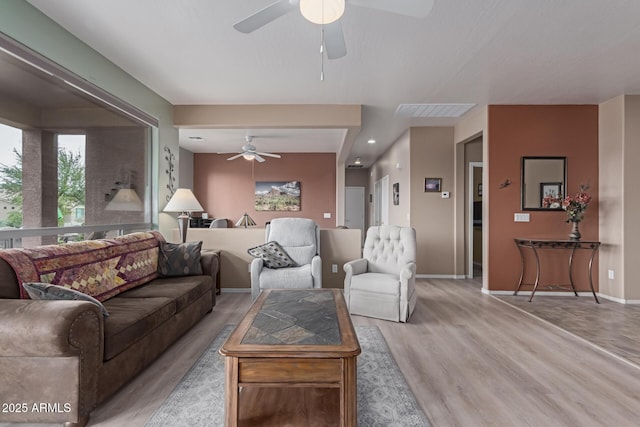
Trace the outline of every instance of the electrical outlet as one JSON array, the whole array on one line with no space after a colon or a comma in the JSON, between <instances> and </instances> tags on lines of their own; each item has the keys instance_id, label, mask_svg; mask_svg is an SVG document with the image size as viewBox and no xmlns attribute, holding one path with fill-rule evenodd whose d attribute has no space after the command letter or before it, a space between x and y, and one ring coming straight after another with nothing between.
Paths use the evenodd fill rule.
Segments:
<instances>
[{"instance_id":1,"label":"electrical outlet","mask_svg":"<svg viewBox=\"0 0 640 427\"><path fill-rule=\"evenodd\" d=\"M608 279L609 279L613 280L615 276L614 274L614 270L610 270L612 269L608 270Z\"/></svg>"},{"instance_id":2,"label":"electrical outlet","mask_svg":"<svg viewBox=\"0 0 640 427\"><path fill-rule=\"evenodd\" d=\"M447 199L450 198L450 193L447 191L443 191L441 194L441 198Z\"/></svg>"},{"instance_id":3,"label":"electrical outlet","mask_svg":"<svg viewBox=\"0 0 640 427\"><path fill-rule=\"evenodd\" d=\"M332 263L331 268L332 273L337 273L338 271L338 266L337 264L333 264Z\"/></svg>"}]
</instances>

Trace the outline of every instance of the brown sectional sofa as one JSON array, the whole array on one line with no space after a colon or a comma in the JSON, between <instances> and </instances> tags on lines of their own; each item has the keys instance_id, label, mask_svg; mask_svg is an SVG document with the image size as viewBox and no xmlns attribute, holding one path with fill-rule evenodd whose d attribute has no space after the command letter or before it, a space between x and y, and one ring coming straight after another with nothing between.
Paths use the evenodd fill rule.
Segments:
<instances>
[{"instance_id":1,"label":"brown sectional sofa","mask_svg":"<svg viewBox=\"0 0 640 427\"><path fill-rule=\"evenodd\" d=\"M21 274L2 257L5 251L0 251L0 379L0 401L6 408L0 408L0 421L13 422L59 422L68 425L84 425L97 404L105 400L146 367L215 306L215 283L219 262L217 253L203 251L201 255L202 275L175 277L157 277L153 274L141 280L133 287L102 301L110 316L104 319L97 305L84 301L40 301L21 298L20 291ZM76 252L86 244L86 252L111 250L118 245L131 245L123 238L109 239L109 248L94 249L96 243L82 242L73 244ZM159 247L165 241L158 232L145 233L154 236ZM119 275L106 272L101 280L113 280ZM159 251L152 248L150 253L157 257ZM55 263L65 263L63 255ZM153 266L158 260L151 259Z\"/></svg>"}]
</instances>

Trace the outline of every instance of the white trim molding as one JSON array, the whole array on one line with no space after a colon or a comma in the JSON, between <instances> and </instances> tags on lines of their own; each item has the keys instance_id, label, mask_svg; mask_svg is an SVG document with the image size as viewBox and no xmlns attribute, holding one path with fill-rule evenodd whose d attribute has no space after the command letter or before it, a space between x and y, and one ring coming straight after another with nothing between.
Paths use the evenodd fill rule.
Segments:
<instances>
[{"instance_id":1,"label":"white trim molding","mask_svg":"<svg viewBox=\"0 0 640 427\"><path fill-rule=\"evenodd\" d=\"M610 301L622 304L636 305L640 305L640 300L629 300L618 298L596 292L596 294L599 298L606 299ZM574 296L574 292L536 291L535 296ZM499 290L488 290L483 288L482 293L489 295L499 296L502 295L513 295L513 291ZM593 294L589 291L579 291L578 295L592 298ZM523 291L519 291L518 295L530 296L532 291L530 290Z\"/></svg>"},{"instance_id":2,"label":"white trim molding","mask_svg":"<svg viewBox=\"0 0 640 427\"><path fill-rule=\"evenodd\" d=\"M251 288L221 288L221 293L249 293L251 292Z\"/></svg>"},{"instance_id":3,"label":"white trim molding","mask_svg":"<svg viewBox=\"0 0 640 427\"><path fill-rule=\"evenodd\" d=\"M467 279L466 275L448 275L428 274L416 274L416 278L419 279L454 279L458 280Z\"/></svg>"},{"instance_id":4,"label":"white trim molding","mask_svg":"<svg viewBox=\"0 0 640 427\"><path fill-rule=\"evenodd\" d=\"M618 303L623 304L634 305L638 305L640 304L640 300L629 300L615 297L599 293L597 293L598 296L604 299L612 301Z\"/></svg>"}]
</instances>

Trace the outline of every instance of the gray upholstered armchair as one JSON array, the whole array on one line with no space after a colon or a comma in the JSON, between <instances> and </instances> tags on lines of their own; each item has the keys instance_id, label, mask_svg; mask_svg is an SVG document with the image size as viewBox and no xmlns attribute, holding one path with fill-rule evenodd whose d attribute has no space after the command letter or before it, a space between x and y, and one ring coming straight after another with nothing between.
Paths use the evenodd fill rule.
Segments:
<instances>
[{"instance_id":1,"label":"gray upholstered armchair","mask_svg":"<svg viewBox=\"0 0 640 427\"><path fill-rule=\"evenodd\" d=\"M320 231L318 226L313 220L304 218L278 218L272 220L266 227L265 242L275 241L284 249L291 259L295 262L296 266L283 268L267 268L262 258L253 259L251 265L251 281L252 297L255 301L262 289L273 288L322 288L322 268L320 254Z\"/></svg>"},{"instance_id":2,"label":"gray upholstered armchair","mask_svg":"<svg viewBox=\"0 0 640 427\"><path fill-rule=\"evenodd\" d=\"M415 307L417 296L415 290L416 258L416 234L414 229L409 227L389 226L377 226L368 228L363 251L363 258L346 263L343 268L346 273L344 285L344 295L351 314L355 314L399 322L407 322Z\"/></svg>"}]
</instances>

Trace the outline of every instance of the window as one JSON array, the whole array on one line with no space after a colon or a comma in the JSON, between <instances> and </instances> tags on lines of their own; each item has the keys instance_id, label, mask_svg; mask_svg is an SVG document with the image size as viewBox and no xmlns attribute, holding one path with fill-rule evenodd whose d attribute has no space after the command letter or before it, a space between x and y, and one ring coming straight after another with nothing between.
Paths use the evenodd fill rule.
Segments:
<instances>
[{"instance_id":1,"label":"window","mask_svg":"<svg viewBox=\"0 0 640 427\"><path fill-rule=\"evenodd\" d=\"M157 125L157 120L105 92L0 33L0 98L0 226L30 229L47 227L94 226L117 224L147 224L151 222L150 203L151 189L150 168L152 128ZM141 202L136 209L106 209L113 197L123 188L134 189ZM23 239L23 246L39 244L55 243L57 236Z\"/></svg>"}]
</instances>

